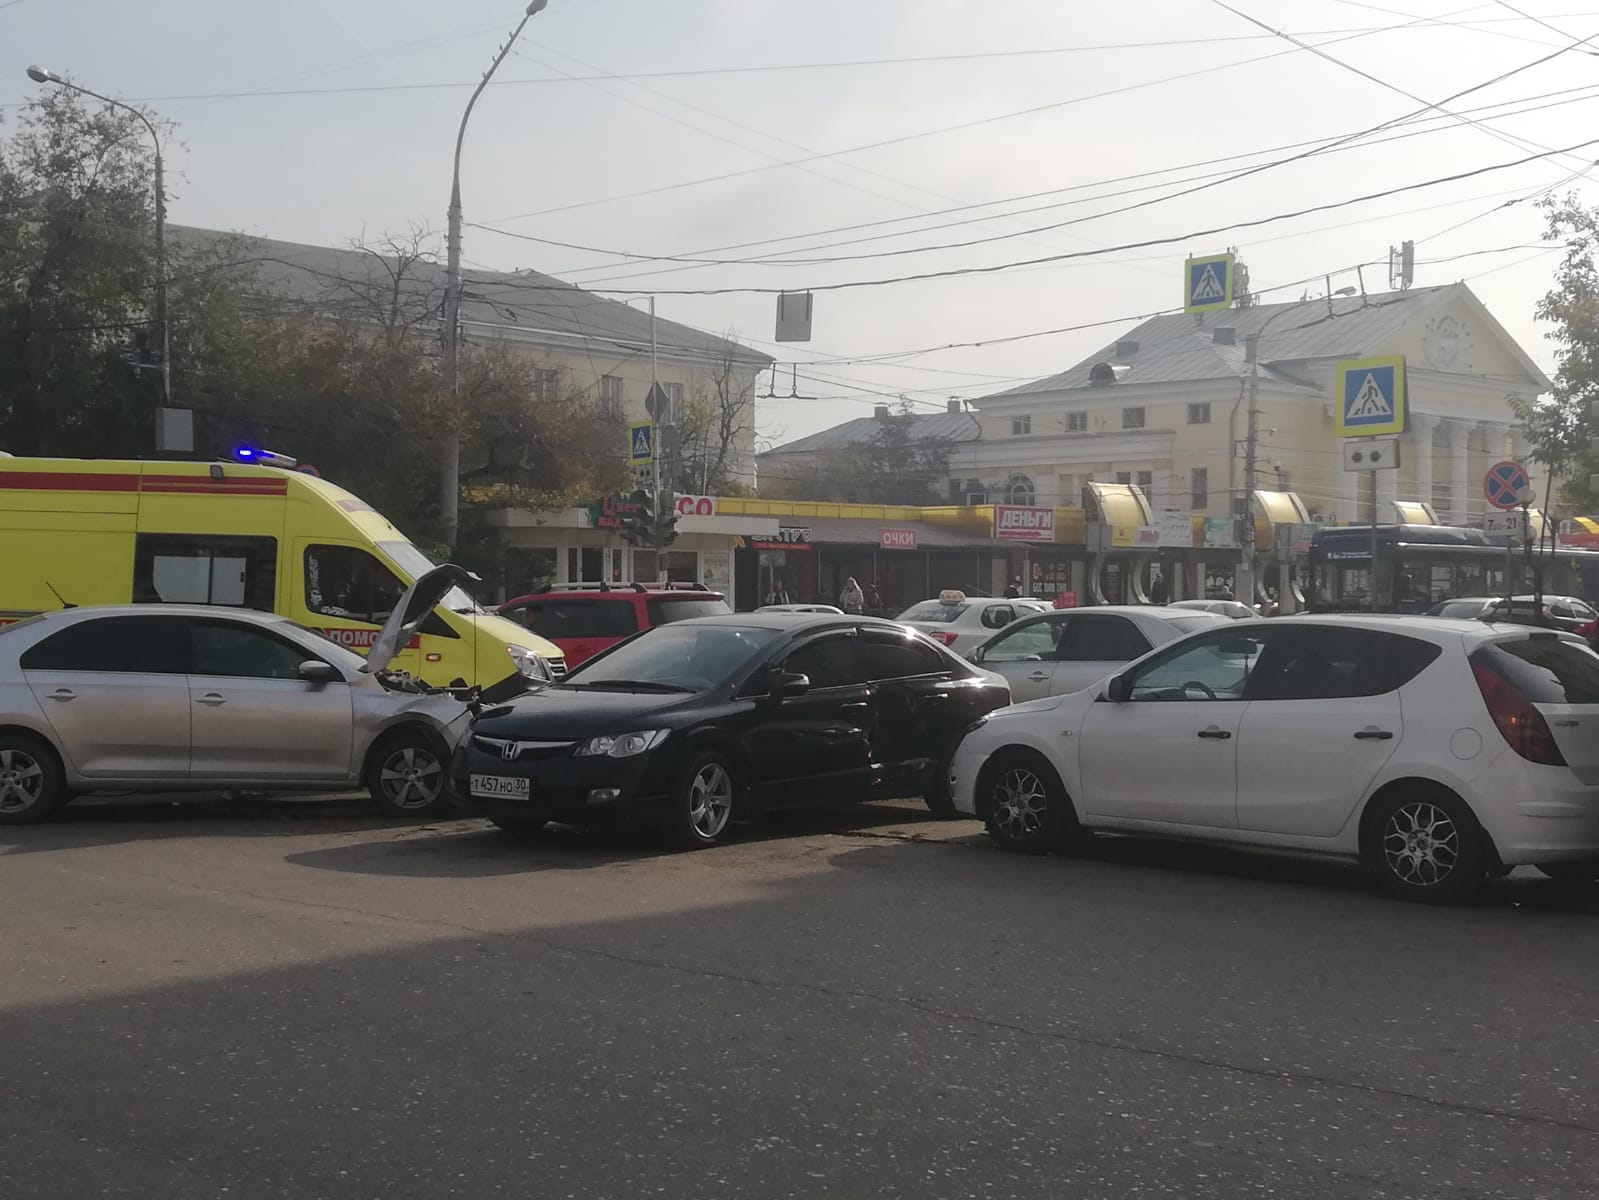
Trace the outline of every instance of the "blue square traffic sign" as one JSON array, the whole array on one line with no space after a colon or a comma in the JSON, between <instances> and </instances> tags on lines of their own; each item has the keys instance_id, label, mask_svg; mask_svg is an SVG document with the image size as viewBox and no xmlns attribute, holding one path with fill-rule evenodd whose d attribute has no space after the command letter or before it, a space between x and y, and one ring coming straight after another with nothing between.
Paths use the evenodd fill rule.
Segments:
<instances>
[{"instance_id":1,"label":"blue square traffic sign","mask_svg":"<svg viewBox=\"0 0 1599 1200\"><path fill-rule=\"evenodd\" d=\"M1401 355L1340 362L1337 368L1337 395L1339 399L1335 429L1340 437L1400 434L1404 432L1406 416L1406 392L1405 361Z\"/></svg>"},{"instance_id":2,"label":"blue square traffic sign","mask_svg":"<svg viewBox=\"0 0 1599 1200\"><path fill-rule=\"evenodd\" d=\"M1185 264L1185 311L1192 314L1224 310L1232 305L1234 281L1234 255L1229 253L1202 258L1188 259Z\"/></svg>"}]
</instances>

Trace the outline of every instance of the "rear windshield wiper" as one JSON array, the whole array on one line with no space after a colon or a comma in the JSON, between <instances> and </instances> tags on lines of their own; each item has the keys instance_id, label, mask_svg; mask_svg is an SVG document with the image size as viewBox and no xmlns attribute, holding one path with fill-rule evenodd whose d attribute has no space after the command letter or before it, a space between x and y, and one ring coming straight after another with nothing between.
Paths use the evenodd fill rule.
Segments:
<instances>
[{"instance_id":1,"label":"rear windshield wiper","mask_svg":"<svg viewBox=\"0 0 1599 1200\"><path fill-rule=\"evenodd\" d=\"M633 690L678 693L694 693L696 689L682 685L652 681L618 680L606 680L588 681L578 680L565 685L574 688L585 688L603 690Z\"/></svg>"}]
</instances>

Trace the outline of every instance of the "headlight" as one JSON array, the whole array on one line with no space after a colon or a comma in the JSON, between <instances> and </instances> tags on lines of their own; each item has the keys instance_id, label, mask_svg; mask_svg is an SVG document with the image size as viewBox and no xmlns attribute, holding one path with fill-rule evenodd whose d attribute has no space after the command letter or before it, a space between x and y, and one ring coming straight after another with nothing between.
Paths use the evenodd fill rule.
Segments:
<instances>
[{"instance_id":1,"label":"headlight","mask_svg":"<svg viewBox=\"0 0 1599 1200\"><path fill-rule=\"evenodd\" d=\"M640 754L657 746L667 737L669 730L659 729L600 736L592 738L581 744L575 752L578 756L595 756L606 755L619 758Z\"/></svg>"},{"instance_id":2,"label":"headlight","mask_svg":"<svg viewBox=\"0 0 1599 1200\"><path fill-rule=\"evenodd\" d=\"M508 644L505 648L517 671L526 678L547 682L551 679L551 673L542 659L525 648Z\"/></svg>"}]
</instances>

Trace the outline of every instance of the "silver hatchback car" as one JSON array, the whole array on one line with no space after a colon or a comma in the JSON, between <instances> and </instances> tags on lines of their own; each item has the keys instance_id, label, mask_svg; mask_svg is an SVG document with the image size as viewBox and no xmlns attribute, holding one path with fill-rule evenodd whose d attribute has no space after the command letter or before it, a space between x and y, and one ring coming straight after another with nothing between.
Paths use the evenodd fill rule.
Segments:
<instances>
[{"instance_id":1,"label":"silver hatchback car","mask_svg":"<svg viewBox=\"0 0 1599 1200\"><path fill-rule=\"evenodd\" d=\"M99 791L312 790L365 786L381 809L399 816L433 812L445 803L449 759L469 720L467 703L448 692L421 689L382 670L432 608L432 588L451 585L459 568L440 569L416 581L365 659L277 615L217 607L146 604L65 609L0 627L0 825L43 821L77 794Z\"/></svg>"}]
</instances>

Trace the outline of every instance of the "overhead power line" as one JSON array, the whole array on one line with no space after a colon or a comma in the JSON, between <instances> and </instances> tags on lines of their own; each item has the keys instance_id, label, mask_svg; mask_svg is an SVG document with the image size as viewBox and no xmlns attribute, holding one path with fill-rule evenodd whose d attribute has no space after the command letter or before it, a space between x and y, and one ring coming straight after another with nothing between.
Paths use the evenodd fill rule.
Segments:
<instances>
[{"instance_id":1,"label":"overhead power line","mask_svg":"<svg viewBox=\"0 0 1599 1200\"><path fill-rule=\"evenodd\" d=\"M785 166L793 166L906 144L934 136L976 128L1167 84L1300 53L1297 47L1241 60L1210 65L1150 80L1145 80L1096 92L963 121L953 124L776 163L741 169L701 178L660 185L630 192L560 205L506 217L490 219L489 224L499 224L625 200L661 194L762 173ZM1390 32L1425 23L1426 18L1415 18L1403 24L1331 38L1320 45L1333 45L1367 36L1374 32ZM1472 11L1477 5L1470 5L1449 15Z\"/></svg>"},{"instance_id":2,"label":"overhead power line","mask_svg":"<svg viewBox=\"0 0 1599 1200\"><path fill-rule=\"evenodd\" d=\"M871 235L742 258L714 259L699 256L898 225L919 219L918 213L707 248L678 255L655 255L562 241L476 223L471 227L518 240L613 256L642 263L659 262L682 264L657 270L618 270L626 263L616 262L546 272L582 286L620 280L633 280L720 265L785 265L792 261L778 256L916 235L975 222L978 218ZM941 216L1004 204L1066 194L1242 160L1323 144L1327 139L1312 139L1051 189L952 207L924 215ZM1489 104L1465 111L1478 115L1496 109L1495 120L1598 99L1599 83ZM1016 216L1129 195L1192 180L1213 178L1227 173L1219 171L1008 211L1002 215ZM1324 153L1340 153L1443 132L1455 126L1441 124L1332 148ZM1449 118L1434 114L1409 123L1444 122ZM1527 104L1532 100L1550 100L1544 104ZM591 280L582 277L610 271Z\"/></svg>"},{"instance_id":3,"label":"overhead power line","mask_svg":"<svg viewBox=\"0 0 1599 1200\"><path fill-rule=\"evenodd\" d=\"M1599 145L1599 137L1557 149L1356 196L1258 218L1247 219L1173 235L1022 260L866 280L806 285L810 292L827 292L980 274L990 274L1023 267L1180 243L1239 230L1257 227L1511 169L1536 161ZM778 294L789 289L769 287L726 287L695 289L631 289L587 286L584 290L611 295L689 295ZM471 283L518 290L518 285L500 280L470 280ZM549 291L548 286L528 285L525 290Z\"/></svg>"}]
</instances>

